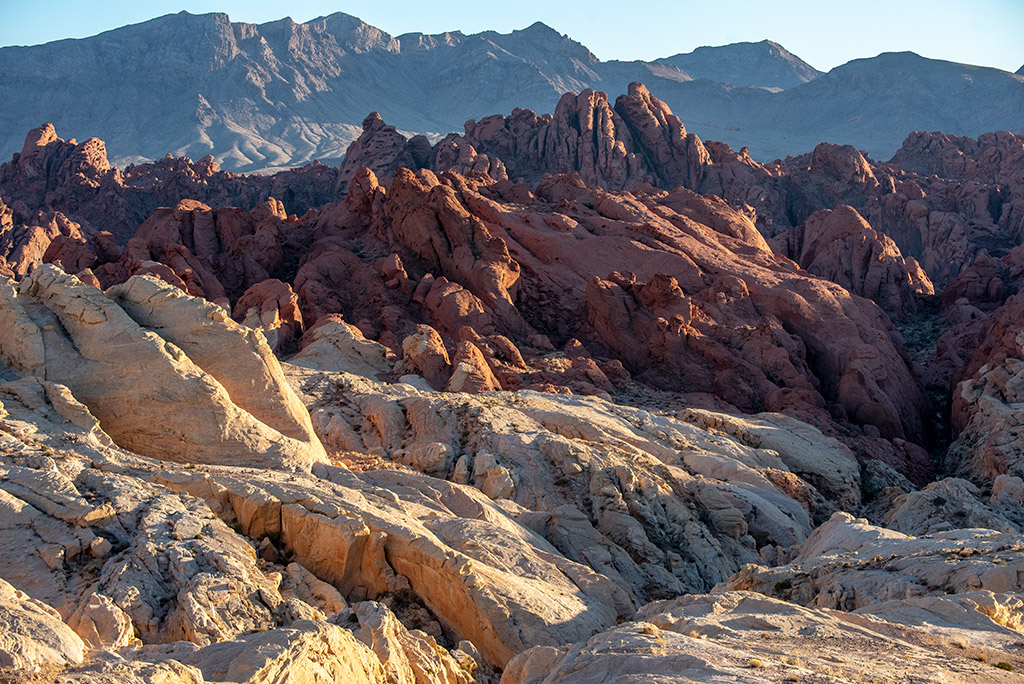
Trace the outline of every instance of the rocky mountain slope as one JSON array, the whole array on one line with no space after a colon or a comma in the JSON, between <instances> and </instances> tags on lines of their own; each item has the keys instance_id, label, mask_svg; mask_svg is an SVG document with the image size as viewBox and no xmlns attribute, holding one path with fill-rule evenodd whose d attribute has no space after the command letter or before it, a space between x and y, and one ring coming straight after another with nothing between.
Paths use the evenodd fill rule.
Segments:
<instances>
[{"instance_id":1,"label":"rocky mountain slope","mask_svg":"<svg viewBox=\"0 0 1024 684\"><path fill-rule=\"evenodd\" d=\"M695 79L703 79L740 86L753 86L774 90L783 90L797 86L820 77L822 73L773 41L765 40L757 43L745 42L716 47L708 46L700 47L689 53L682 53L656 61L680 68Z\"/></svg>"},{"instance_id":2,"label":"rocky mountain slope","mask_svg":"<svg viewBox=\"0 0 1024 684\"><path fill-rule=\"evenodd\" d=\"M359 123L371 109L402 130L437 136L462 130L464 121L523 107L542 113L552 111L561 95L590 88L612 93L624 92L631 81L645 81L703 136L722 140L765 161L804 151L823 140L853 145L887 159L911 130L937 130L969 136L996 130L1020 131L1024 123L1024 80L1008 72L926 59L907 53L854 61L823 76L778 45L768 42L701 49L654 62L602 62L584 46L540 23L509 34L410 34L394 37L341 12L300 25L286 19L261 25L234 23L225 15L179 13L85 39L0 49L0 99L20 104L0 110L0 151L5 157L21 148L20 132L51 119L67 136L98 136L106 140L117 163L158 159L168 152L198 159L212 153L220 166L233 171L283 168L317 160L335 164L359 132ZM957 103L986 101L983 109Z\"/></svg>"},{"instance_id":3,"label":"rocky mountain slope","mask_svg":"<svg viewBox=\"0 0 1024 684\"><path fill-rule=\"evenodd\" d=\"M552 116L520 110L484 118L433 145L369 115L341 166L313 165L267 177L226 173L210 159L172 158L122 169L110 165L101 140L63 141L51 124L30 131L19 153L0 170L0 537L0 681L517 683L631 681L1016 681L1024 664L1024 449L1021 445L1024 136L912 134L889 164L874 162L852 147L822 143L806 154L769 165L697 136L645 86L634 84L613 102L594 90L563 96Z\"/></svg>"}]
</instances>

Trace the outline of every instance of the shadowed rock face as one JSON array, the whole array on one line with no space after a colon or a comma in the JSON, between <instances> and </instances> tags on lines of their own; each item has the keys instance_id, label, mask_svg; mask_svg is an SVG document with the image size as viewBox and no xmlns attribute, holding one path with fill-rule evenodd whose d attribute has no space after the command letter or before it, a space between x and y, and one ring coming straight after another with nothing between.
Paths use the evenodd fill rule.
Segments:
<instances>
[{"instance_id":1,"label":"shadowed rock face","mask_svg":"<svg viewBox=\"0 0 1024 684\"><path fill-rule=\"evenodd\" d=\"M1021 361L1024 355L1024 298L1018 291L982 322L978 345L969 356L965 365L956 375L963 380L953 385L952 416L956 439L945 456L945 467L951 472L971 480L987 488L1000 476L1024 477L1024 444L1022 438L1022 375Z\"/></svg>"},{"instance_id":2,"label":"shadowed rock face","mask_svg":"<svg viewBox=\"0 0 1024 684\"><path fill-rule=\"evenodd\" d=\"M467 122L462 139L449 136L447 144L469 145L479 154L501 161L508 176L534 183L547 173L578 172L584 181L611 189L629 189L642 182L668 188L698 186L706 163L710 161L699 139L687 133L682 123L663 102L653 97L644 85L632 83L627 94L617 98L613 109L604 93L586 90L577 95L570 93L561 98L552 115L537 116L527 110L517 110L509 117L498 116ZM446 143L440 143L436 168L448 163L441 155ZM468 168L460 168L460 159L450 167L467 172L480 162L474 160Z\"/></svg>"},{"instance_id":3,"label":"shadowed rock face","mask_svg":"<svg viewBox=\"0 0 1024 684\"><path fill-rule=\"evenodd\" d=\"M282 202L270 199L250 211L185 202L152 213L121 252L100 232L90 239L58 236L52 255L67 255L68 264L91 264L91 277L106 288L136 274L150 274L232 308L277 340L283 313L291 343L324 315L344 314L365 334L397 352L419 323L432 324L449 342L451 356L465 326L484 337L500 335L515 345L544 345L581 340L643 382L659 388L711 395L745 411L786 410L825 428L834 419L872 428L879 435L926 443L925 402L881 312L846 291L796 273L789 261L775 257L760 233L777 226L744 209L676 187L718 185L725 195L758 192L765 205L790 203L795 192L818 201L855 197L871 206L894 196L893 170L870 165L857 150L821 144L808 159L808 169L761 166L723 147L707 147L643 86L636 84L611 107L601 93L564 97L555 118L522 112L468 126L480 148L472 153L487 166L469 169L470 176L404 168L417 146L371 115L353 155L393 176L387 189L368 171L344 169L346 200L300 217L288 216ZM927 276L850 208L851 226L811 220L786 234L787 250L805 266L876 301L897 317L913 310L912 291L927 291ZM463 350L468 369L476 366L474 387L570 386L592 393L614 389L607 372L581 355L557 377L502 367L497 355L484 344L478 345L494 378L487 377L471 349ZM30 187L36 157L72 147L42 129L25 144L31 152L4 167L16 187ZM251 300L264 281L290 286L262 316ZM572 175L547 177L534 188L504 178L520 169L574 171ZM586 185L579 171L601 184L639 184L632 193L612 193ZM16 268L31 262L14 260L18 236L12 230L9 251ZM435 147L435 168L455 141ZM445 387L449 380L430 370L432 384ZM77 189L88 202L97 195Z\"/></svg>"},{"instance_id":4,"label":"shadowed rock face","mask_svg":"<svg viewBox=\"0 0 1024 684\"><path fill-rule=\"evenodd\" d=\"M220 312L153 278L134 278L103 293L45 265L22 282L26 293L4 299L9 322L0 337L5 363L24 377L0 388L5 425L21 430L0 457L1 530L10 542L0 552L0 570L37 600L59 608L23 639L25 658L75 665L82 660L81 643L63 620L101 649L153 644L187 640L211 650L168 654L171 659L210 675L259 646L303 660L301 641L313 632L328 644L322 664L366 658L355 641L378 647L378 638L407 643L404 627L391 623L390 636L375 633L393 620L387 608L357 603L363 598L399 597L432 633L471 640L479 665L501 666L534 644L554 646L584 639L629 617L649 598L707 589L757 557L757 543L799 543L832 509L806 477L855 506L857 471L853 454L806 425L789 424L830 453L829 468L815 470L796 441L770 437L776 423L754 419L732 428L736 438L713 435L694 421L584 399L525 392L497 405L484 395L423 392L403 383L390 386L348 374L291 368L336 463L315 462L313 476L262 451L260 426L281 431L274 441L283 452L287 435L311 429L310 421L275 364L258 371L270 353L258 332L240 328ZM145 344L154 343L172 356L180 375L208 373L209 398L188 404L185 382L164 372ZM44 307L59 317L70 340L62 343L48 326L42 355L22 325ZM408 658L454 670L446 681L469 681L447 659L459 657L428 642L403 646ZM103 371L111 349L146 371L146 379L122 369L134 392ZM482 353L468 340L455 356L456 375L472 354L485 369ZM185 467L168 467L166 449L176 446L189 455ZM52 654L36 655L29 637L64 644ZM392 661L395 646L377 651L382 667L429 667ZM328 609L347 630L371 629L352 636L321 624ZM235 418L218 432L201 423L203 414ZM403 467L343 467L379 457ZM75 558L87 553L98 562L79 575ZM277 623L288 630L266 638L251 636ZM237 425L246 419L247 444L236 444ZM296 561L284 582L281 553ZM259 564L246 538L261 541ZM82 359L61 356L73 342ZM357 601L349 610L339 592ZM421 467L450 481L415 472ZM229 395L233 405L214 405Z\"/></svg>"},{"instance_id":5,"label":"shadowed rock face","mask_svg":"<svg viewBox=\"0 0 1024 684\"><path fill-rule=\"evenodd\" d=\"M91 231L109 231L122 245L151 212L163 206L174 206L184 198L219 206L239 206L251 208L264 201L272 194L286 201L293 212L302 212L333 200L339 171L317 163L271 176L244 176L223 172L210 155L195 162L186 157L173 158L169 155L153 163L126 166L123 170L109 166L104 142L95 138L79 143L73 139L66 141L58 137L53 124L47 123L28 132L21 152L0 167L0 192L19 222L34 226L39 212L65 212L83 223Z\"/></svg>"},{"instance_id":6,"label":"shadowed rock face","mask_svg":"<svg viewBox=\"0 0 1024 684\"><path fill-rule=\"evenodd\" d=\"M907 262L913 289L927 291L924 276L941 286L970 266L982 251L998 260L1024 237L1024 209L1020 208L1019 137L994 133L975 140L932 134L911 134L894 162L905 160L913 171L870 161L854 147L821 143L809 154L765 166L721 143L705 143L688 131L668 107L637 82L611 107L605 94L593 91L562 96L554 115L538 116L527 110L467 122L465 136L452 134L431 148L423 137L408 139L376 115L365 118L363 130L340 169L316 164L271 176L240 176L219 171L212 160L169 159L120 171L109 167L100 142L65 143L47 126L30 132L21 155L0 167L0 195L10 211L11 228L5 241L7 262L34 263L56 241L48 260L60 259L72 269L109 262L108 238L95 231L112 230L114 243L124 244L152 211L190 197L214 207L232 204L249 210L274 197L282 204L278 211L297 214L344 197L359 168L368 167L387 186L399 168L445 171L538 183L546 173L577 172L589 184L626 191L643 182L669 191L680 185L701 193L716 195L756 217L757 228L768 238L778 237L807 220L815 211L851 205L871 227L891 238ZM891 300L905 297L888 288L877 295L888 312L902 309ZM142 254L142 261L178 258ZM93 241L96 260L81 245ZM920 174L941 171L940 177Z\"/></svg>"},{"instance_id":7,"label":"shadowed rock face","mask_svg":"<svg viewBox=\"0 0 1024 684\"><path fill-rule=\"evenodd\" d=\"M358 177L345 202L295 221L266 211L184 209L154 213L118 261L95 269L100 281L109 285L145 268L145 257L165 264L194 293L232 298L272 276L292 283L303 320L314 321L325 314L342 313L372 337L399 341L414 332L416 321L428 322L452 340L465 325L484 336L498 333L523 346L539 333L561 345L575 337L618 360L638 379L664 389L715 394L745 411L794 410L803 417L827 425L826 403L838 405L852 423L875 426L883 435L923 441L925 402L891 339L886 319L875 306L832 284L799 274L788 261L775 256L747 217L724 204L683 190L612 193L588 187L576 176L551 177L523 202L502 201L501 192L513 192L510 182L472 181L457 175L399 170L387 193L369 173ZM512 372L527 384L544 381ZM435 384L443 381L434 370L426 372ZM344 285L354 281L361 283L359 292ZM267 244L254 254L249 245ZM232 247L227 237L241 235Z\"/></svg>"},{"instance_id":8,"label":"shadowed rock face","mask_svg":"<svg viewBox=\"0 0 1024 684\"><path fill-rule=\"evenodd\" d=\"M914 294L934 294L934 287L915 261L906 262L895 243L885 235L877 232L850 206L841 205L832 210L824 210L817 212L786 234L782 251L799 263L801 267L814 274L843 286L851 292L873 300L894 319L901 319L915 313Z\"/></svg>"}]
</instances>

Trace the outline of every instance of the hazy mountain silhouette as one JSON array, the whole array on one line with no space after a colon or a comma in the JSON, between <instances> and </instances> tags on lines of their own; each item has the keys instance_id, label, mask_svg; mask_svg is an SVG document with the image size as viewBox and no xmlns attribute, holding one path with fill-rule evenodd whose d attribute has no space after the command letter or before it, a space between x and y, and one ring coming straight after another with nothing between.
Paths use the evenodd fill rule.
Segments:
<instances>
[{"instance_id":1,"label":"hazy mountain silhouette","mask_svg":"<svg viewBox=\"0 0 1024 684\"><path fill-rule=\"evenodd\" d=\"M694 78L705 78L710 80L742 86L757 86L765 88L785 89L797 86L817 78L822 73L775 42L766 40L758 42L743 42L717 47L700 47L691 52L657 60L658 63L670 64L683 70Z\"/></svg>"},{"instance_id":2,"label":"hazy mountain silhouette","mask_svg":"<svg viewBox=\"0 0 1024 684\"><path fill-rule=\"evenodd\" d=\"M931 129L962 135L1024 127L1024 78L1007 72L925 59L907 52L851 62L824 75L771 41L706 48L652 62L601 61L581 44L540 23L505 35L494 32L390 35L342 12L301 24L285 19L258 25L232 22L224 13L193 15L183 12L81 39L0 50L0 153L5 157L21 148L23 132L48 120L69 135L104 138L114 162L160 157L169 152L198 158L212 152L227 170L252 170L340 159L369 111L376 111L401 130L438 135L461 130L464 121L521 107L550 113L562 93L592 88L614 95L625 92L630 81L643 81L700 136L750 148L753 156L764 159L803 152L822 140L854 144L880 157L892 154L910 130Z\"/></svg>"}]
</instances>

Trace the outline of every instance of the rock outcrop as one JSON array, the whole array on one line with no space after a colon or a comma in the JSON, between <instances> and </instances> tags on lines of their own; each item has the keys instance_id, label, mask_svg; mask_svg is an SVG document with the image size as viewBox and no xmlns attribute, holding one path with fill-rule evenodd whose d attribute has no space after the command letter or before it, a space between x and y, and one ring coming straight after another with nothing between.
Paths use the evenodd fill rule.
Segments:
<instances>
[{"instance_id":1,"label":"rock outcrop","mask_svg":"<svg viewBox=\"0 0 1024 684\"><path fill-rule=\"evenodd\" d=\"M219 207L228 206L254 207L272 197L283 198L290 212L299 214L334 200L339 174L338 169L316 163L270 176L243 176L222 171L210 155L194 162L187 157L167 157L154 162L118 168L110 166L104 142L94 137L82 142L61 139L50 122L28 132L22 150L10 161L0 165L0 195L7 204L17 208L16 217L19 223L31 222L37 212L61 212L81 224L89 233L109 230L121 245L133 236L138 226L154 211L161 207L173 207L186 198Z\"/></svg>"},{"instance_id":2,"label":"rock outcrop","mask_svg":"<svg viewBox=\"0 0 1024 684\"><path fill-rule=\"evenodd\" d=\"M693 595L646 605L633 620L581 643L559 648L533 648L512 661L502 678L502 684L551 684L607 681L611 678L634 682L704 682L717 680L743 682L823 680L869 682L881 673L890 678L910 678L928 682L957 681L1014 681L1015 676L978 659L991 657L984 649L966 653L958 644L972 632L966 627L941 636L926 628L896 624L881 619L815 611L747 592L731 592L709 595ZM987 624L988 636L999 628L994 622L982 619Z\"/></svg>"},{"instance_id":3,"label":"rock outcrop","mask_svg":"<svg viewBox=\"0 0 1024 684\"><path fill-rule=\"evenodd\" d=\"M278 353L286 353L297 347L304 332L304 323L298 305L298 298L288 284L275 279L267 279L259 282L250 287L234 304L233 313L234 318L247 327L262 330L271 348Z\"/></svg>"},{"instance_id":4,"label":"rock outcrop","mask_svg":"<svg viewBox=\"0 0 1024 684\"><path fill-rule=\"evenodd\" d=\"M539 116L527 110L517 109L509 117L497 116L467 122L463 139L449 138L447 145L470 145L473 151L501 161L507 176L535 183L546 173L576 172L587 183L615 190L629 189L639 183L651 183L669 189L679 186L698 187L709 157L700 140L686 131L682 123L661 100L656 99L641 83L631 83L628 94L620 96L612 107L605 93L588 90L563 95L552 115ZM451 159L443 145L435 162L435 168L460 168Z\"/></svg>"},{"instance_id":5,"label":"rock outcrop","mask_svg":"<svg viewBox=\"0 0 1024 684\"><path fill-rule=\"evenodd\" d=\"M62 621L59 613L41 601L35 600L0 578L0 608L3 616L0 620L0 667L25 672L81 664L84 658L85 646L81 638L67 625Z\"/></svg>"},{"instance_id":6,"label":"rock outcrop","mask_svg":"<svg viewBox=\"0 0 1024 684\"><path fill-rule=\"evenodd\" d=\"M5 444L0 466L0 505L4 510L0 532L4 542L0 563L4 621L0 629L1 667L21 672L63 673L76 681L276 681L275 677L330 676L349 681L394 681L466 684L480 664L464 651L448 652L431 635L406 630L387 606L377 603L346 604L337 590L294 562L286 568L258 557L255 544L228 527L234 501L240 514L257 512L265 504L243 498L256 492L243 484L261 471L228 470L245 479L228 479L223 501L214 496L209 502L175 491L201 467L190 464L180 471L163 471L165 465L116 448L84 405L77 402L66 387L32 377L0 386ZM259 554L268 558L275 544L265 539ZM291 476L280 472L278 480L286 484Z\"/></svg>"},{"instance_id":7,"label":"rock outcrop","mask_svg":"<svg viewBox=\"0 0 1024 684\"><path fill-rule=\"evenodd\" d=\"M429 141L422 135L408 139L392 126L387 126L377 112L372 112L362 121L362 134L350 144L346 151L344 160L339 169L336 195L344 196L352 179L364 168L368 168L379 178L389 181L401 167L416 170L428 165L433 155Z\"/></svg>"},{"instance_id":8,"label":"rock outcrop","mask_svg":"<svg viewBox=\"0 0 1024 684\"><path fill-rule=\"evenodd\" d=\"M841 205L834 209L817 212L785 234L785 253L811 273L841 285L852 293L871 299L896 320L904 318L916 312L915 294L934 294L934 287L915 261L908 263L890 238L874 230L852 207Z\"/></svg>"},{"instance_id":9,"label":"rock outcrop","mask_svg":"<svg viewBox=\"0 0 1024 684\"><path fill-rule=\"evenodd\" d=\"M181 462L220 462L263 463L305 468L326 457L312 430L307 412L285 382L276 359L261 334L233 324L221 307L190 297L174 287L149 278L133 278L107 295L52 266L43 266L23 281L17 290L4 283L2 308L4 320L20 333L17 339L5 339L0 347L5 362L23 376L35 376L66 385L91 409L117 443L147 456Z\"/></svg>"},{"instance_id":10,"label":"rock outcrop","mask_svg":"<svg viewBox=\"0 0 1024 684\"><path fill-rule=\"evenodd\" d=\"M652 411L587 396L502 390L502 383L535 372L510 338L463 329L453 358L437 332L424 326L395 368L387 350L335 315L312 325L294 365L277 363L261 331L238 325L222 310L156 278L136 276L103 292L44 264L5 293L0 345L11 381L0 385L0 578L0 594L13 618L0 626L0 653L17 668L56 668L71 681L273 681L306 677L417 684L562 681L627 672L655 681L662 675L762 679L768 675L864 678L928 663L938 678L957 670L993 680L1020 665L1022 481L1004 474L986 493L964 481L945 480L921 491L857 451L875 436L845 443L785 414L742 416L706 409ZM785 277L809 280L781 261L770 261L757 233L719 205L680 193L659 206L659 217L687 209L678 227L710 244L737 244ZM149 374L146 382L124 370L135 412L164 411L144 442L98 389L129 391L108 378L109 341ZM191 446L169 431L194 423L189 406L242 422L249 443L195 430ZM629 381L572 339L558 357L597 384ZM631 293L641 306L659 307L679 298L687 281L655 276ZM512 249L487 251L488 283L500 282L501 254L525 254L522 225ZM606 210L653 212L634 195L595 196ZM204 378L196 404L166 405L187 376ZM838 511L859 509L871 479L871 511L884 511L887 529ZM411 369L449 384L448 393L418 386ZM744 281L738 275L711 290L736 298ZM464 189L452 201L484 204ZM282 449L301 444L305 462ZM386 271L402 293L393 259ZM535 262L522 255L521 279ZM167 458L173 444L189 458ZM261 452L264 438L283 451Z\"/></svg>"},{"instance_id":11,"label":"rock outcrop","mask_svg":"<svg viewBox=\"0 0 1024 684\"><path fill-rule=\"evenodd\" d=\"M0 180L0 517L0 666L87 682L332 680L440 684L606 680L846 678L928 676L994 680L1019 666L1024 607L1022 412L1024 248L1020 247L1021 138L1007 133L968 139L914 133L894 163L879 164L853 147L822 143L809 154L763 165L721 143L703 143L649 90L636 83L614 105L594 90L564 96L553 116L525 111L473 121L432 148L370 116L341 170L312 167L266 180L223 174L211 160L174 160L121 171L108 165L101 141L61 141L52 127L36 129ZM327 183L334 201L296 216L285 205L315 201ZM130 233L141 206L172 198ZM246 209L218 204L226 197L246 198ZM112 217L114 232L97 231L102 216Z\"/></svg>"},{"instance_id":12,"label":"rock outcrop","mask_svg":"<svg viewBox=\"0 0 1024 684\"><path fill-rule=\"evenodd\" d=\"M1018 293L1009 299L984 322L979 345L972 353L962 371L963 380L953 387L952 418L957 437L946 453L944 465L949 472L968 478L988 488L999 475L1024 476L1024 445L1021 427L1024 422L1022 383L1024 379L1024 294Z\"/></svg>"},{"instance_id":13,"label":"rock outcrop","mask_svg":"<svg viewBox=\"0 0 1024 684\"><path fill-rule=\"evenodd\" d=\"M752 590L808 606L870 613L873 606L890 601L920 598L938 598L975 592L990 592L1000 603L1022 591L1019 571L1024 561L1018 553L1020 535L996 530L955 529L916 538L888 529L871 525L846 513L837 513L825 524L817 528L797 551L788 564L770 568L752 565L745 568L723 585L733 590Z\"/></svg>"},{"instance_id":14,"label":"rock outcrop","mask_svg":"<svg viewBox=\"0 0 1024 684\"><path fill-rule=\"evenodd\" d=\"M599 362L619 361L632 377L662 389L714 395L743 411L784 411L828 429L834 419L868 427L869 436L898 437L925 444L927 406L881 312L842 289L796 272L789 261L774 256L747 212L679 188L667 193L643 184L630 193L614 193L584 184L578 175L550 176L533 191L504 180L398 169L387 193L371 171L354 174L345 201L299 218L286 216L280 202L268 201L249 211L184 202L152 214L118 258L94 267L95 279L108 288L135 274L149 274L234 309L237 319L264 328L287 351L304 324L340 313L366 336L396 352L420 322L431 325L446 338L453 354L465 326L484 338L499 334L516 346L545 338L560 345L575 338L596 349L598 361L575 360L552 377L547 367L487 364L495 379L472 385L483 388L562 387L594 394L615 389ZM566 100L564 116L585 104L607 120L607 135L627 136L651 173L631 179L702 186L705 172L718 164L663 104L638 85L612 109L596 94ZM912 307L910 273L883 257L882 266L858 268L857 277L828 274L896 310ZM880 186L872 168L858 153L824 148L815 153L812 165L838 185ZM422 370L437 389L447 386L451 373ZM549 141L574 134L556 117ZM597 161L591 176L608 183L606 172ZM373 118L367 135L387 131ZM928 277L916 271L919 288Z\"/></svg>"}]
</instances>

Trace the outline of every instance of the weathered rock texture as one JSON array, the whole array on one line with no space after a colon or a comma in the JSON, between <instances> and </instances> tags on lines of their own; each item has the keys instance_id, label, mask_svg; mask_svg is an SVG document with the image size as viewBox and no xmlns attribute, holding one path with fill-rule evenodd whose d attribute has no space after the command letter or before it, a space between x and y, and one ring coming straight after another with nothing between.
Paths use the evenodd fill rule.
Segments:
<instances>
[{"instance_id":1,"label":"weathered rock texture","mask_svg":"<svg viewBox=\"0 0 1024 684\"><path fill-rule=\"evenodd\" d=\"M867 521L845 513L836 513L830 521L816 529L786 565L769 568L751 565L728 581L726 586L731 589L753 590L809 606L870 613L873 604L890 601L981 592L995 594L999 603L1011 600L1022 591L1020 570L1022 566L1020 534L976 529L955 529L921 537L913 537L888 529L869 525Z\"/></svg>"},{"instance_id":2,"label":"weathered rock texture","mask_svg":"<svg viewBox=\"0 0 1024 684\"><path fill-rule=\"evenodd\" d=\"M160 462L138 457L115 446L83 404L77 402L66 387L32 377L0 386L4 443L0 476L3 548L0 565L4 620L0 632L1 667L54 673L65 667L83 665L67 675L74 681L397 681L466 684L479 664L463 651L452 655L427 634L407 631L385 605L364 603L347 606L337 590L294 563L286 568L258 558L253 543L228 527L231 499L243 512L243 499L211 498L212 508L198 498L175 492L196 470L164 471ZM235 470L229 472L246 476L228 481L232 490L263 471ZM285 484L293 477L279 472L277 480ZM257 491L243 485L242 494Z\"/></svg>"},{"instance_id":3,"label":"weathered rock texture","mask_svg":"<svg viewBox=\"0 0 1024 684\"><path fill-rule=\"evenodd\" d=\"M94 137L80 143L59 138L53 124L46 123L29 132L20 153L0 166L0 194L13 210L18 223L37 226L37 212L42 211L52 217L56 211L72 216L92 231L110 231L120 243L126 241L145 218L160 206L176 206L179 200L187 198L217 206L236 205L251 208L272 196L282 198L291 212L300 213L333 200L339 169L316 163L270 176L242 176L222 171L212 157L207 156L194 163L189 157L167 157L151 163L127 166L123 170L110 165L104 142ZM61 234L76 240L80 237L59 224ZM36 236L34 244L40 244L41 236ZM18 244L29 241L23 237Z\"/></svg>"},{"instance_id":4,"label":"weathered rock texture","mask_svg":"<svg viewBox=\"0 0 1024 684\"><path fill-rule=\"evenodd\" d=\"M304 408L284 380L279 366L261 334L233 323L222 308L192 297L158 280L136 277L106 294L51 266L38 268L15 289L3 283L1 311L5 322L19 334L0 343L0 355L18 373L68 385L103 423L105 430L122 446L156 458L183 462L262 463L303 468L326 458ZM153 394L152 385L162 389Z\"/></svg>"},{"instance_id":5,"label":"weathered rock texture","mask_svg":"<svg viewBox=\"0 0 1024 684\"><path fill-rule=\"evenodd\" d=\"M873 300L892 317L897 319L912 315L916 309L914 294L934 294L934 289L929 279L914 262L905 262L896 244L888 237L875 231L852 207L842 205L831 210L825 209L814 214L786 234L784 252L811 273L841 285L853 293Z\"/></svg>"},{"instance_id":6,"label":"weathered rock texture","mask_svg":"<svg viewBox=\"0 0 1024 684\"><path fill-rule=\"evenodd\" d=\"M1024 295L1019 293L1010 298L985 321L979 347L971 354L962 372L963 379L954 388L952 402L953 427L959 434L945 455L945 466L950 472L967 477L988 488L1001 475L1024 476Z\"/></svg>"},{"instance_id":7,"label":"weathered rock texture","mask_svg":"<svg viewBox=\"0 0 1024 684\"><path fill-rule=\"evenodd\" d=\"M674 678L820 676L861 681L922 666L937 678L997 678L1018 665L1022 617L1021 480L1003 475L986 494L966 481L945 480L917 493L912 484L812 426L780 413L739 416L707 409L655 412L589 397L527 391L442 392L389 378L387 349L335 317L307 332L305 365L277 364L261 332L237 325L223 310L154 278L136 276L104 293L44 264L4 294L0 344L10 381L0 385L0 595L0 667L37 668L75 682L347 681L464 684L503 681L582 681L622 673L653 682L670 671ZM78 381L114 363L97 341L114 339L150 377L131 386L137 415L165 416L143 444L116 430L125 410L105 416L113 398L96 393L114 381ZM498 373L530 372L510 338L461 330L449 380L499 382ZM193 432L191 447L173 430L195 421L185 402L168 407L188 368L207 390L195 403L246 422L249 444L235 441L230 431ZM479 272L480 302L500 301L511 252L491 246ZM839 510L860 508L866 477L894 483L871 503L893 529L876 527ZM442 337L424 326L416 369L432 368L444 377ZM562 352L598 383L603 372L576 339ZM262 452L265 429L276 445L301 444L310 472L295 468L295 456ZM636 292L637 301L659 302L674 292L665 278ZM692 214L712 223L731 215L679 194ZM176 448L200 455L217 446L219 458L165 459ZM381 265L402 290L395 259Z\"/></svg>"},{"instance_id":8,"label":"weathered rock texture","mask_svg":"<svg viewBox=\"0 0 1024 684\"><path fill-rule=\"evenodd\" d=\"M667 193L645 184L626 194L588 186L575 174L549 177L533 190L504 180L394 168L398 158L382 162L395 177L387 189L366 169L352 174L345 201L296 218L287 216L280 202L268 201L251 210L215 209L190 201L152 213L122 253L98 257L91 274L105 287L147 273L232 308L237 318L265 329L282 351L322 316L342 314L366 336L397 353L419 323L429 324L445 338L448 348L423 367L409 360L399 372L422 372L440 390L462 366L454 389L566 388L591 394L610 393L628 375L659 388L713 395L744 411L784 410L829 430L834 419L866 427L871 434L925 443L927 402L918 390L882 311L841 289L797 272L790 261L774 256L747 212L679 188ZM638 84L612 108L596 92L565 99L558 116L546 123L537 120L519 132L552 140L573 141L571 157L558 162L565 148L544 149L493 140L515 150L536 149L539 156L509 158L540 169L579 170L597 182L607 182L614 159L590 147L588 140L620 140L608 147L643 161L644 172L623 171L622 184L644 180L660 185L701 185L712 164L705 148L660 101ZM876 234L871 239L884 247L857 251L833 234L807 241L833 257L830 276L897 312L913 309L912 292L928 279L920 273L916 286L892 246ZM565 344L576 338L598 355L572 353L570 365L520 364L522 346ZM361 151L373 158L373 136L397 137L371 116ZM588 138L567 123L582 116L604 120L605 130ZM449 372L459 341L471 344ZM823 169L841 168L821 155ZM477 338L463 338L462 329L471 328Z\"/></svg>"},{"instance_id":9,"label":"weathered rock texture","mask_svg":"<svg viewBox=\"0 0 1024 684\"><path fill-rule=\"evenodd\" d=\"M632 621L582 642L558 649L535 647L512 661L501 680L502 684L587 684L613 680L643 683L727 681L740 682L791 681L871 681L876 677L913 679L924 682L1015 681L1016 676L979 661L956 644L970 633L970 628L956 630L950 635L937 636L931 629L900 625L875 618L809 610L788 603L745 592L730 592L705 596L693 595L646 605ZM989 635L998 626L988 620Z\"/></svg>"},{"instance_id":10,"label":"weathered rock texture","mask_svg":"<svg viewBox=\"0 0 1024 684\"><path fill-rule=\"evenodd\" d=\"M874 162L853 147L823 144L807 155L764 166L720 143L703 143L647 88L635 83L613 106L595 90L565 96L550 117L522 110L473 122L432 148L370 116L342 168L313 167L269 180L223 174L211 163L170 159L122 171L109 167L102 142L61 141L51 126L32 131L22 153L0 170L0 405L0 665L83 682L350 681L444 684L721 678L995 680L1022 666L1024 478L1021 441L1024 255L1019 210L1021 138L1005 133L970 139L915 133L898 156L911 170ZM317 200L322 192L337 200L296 216L287 207ZM166 198L144 221L136 212Z\"/></svg>"}]
</instances>

